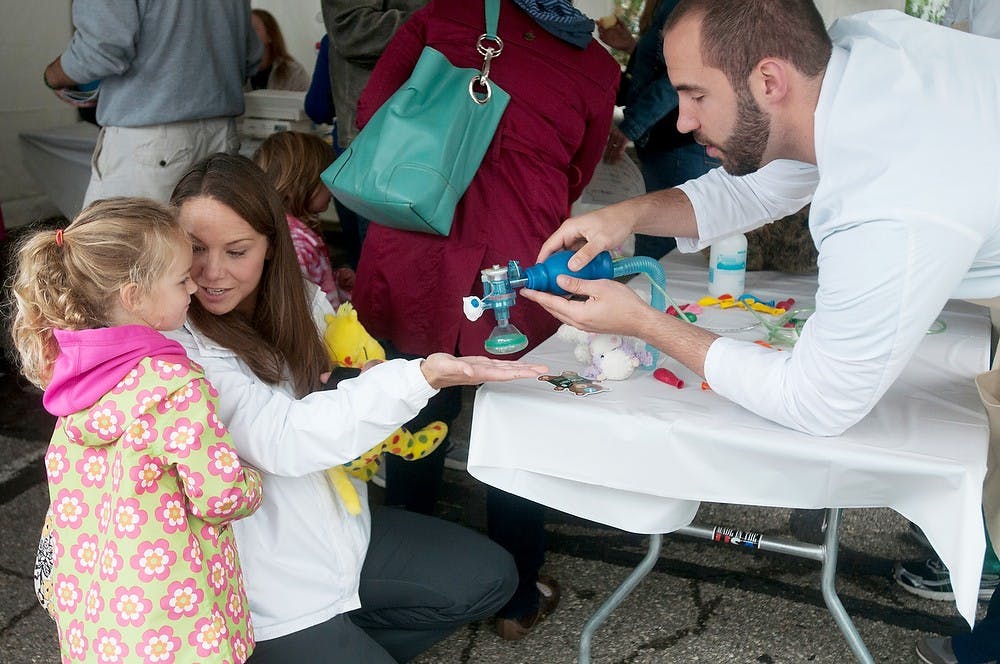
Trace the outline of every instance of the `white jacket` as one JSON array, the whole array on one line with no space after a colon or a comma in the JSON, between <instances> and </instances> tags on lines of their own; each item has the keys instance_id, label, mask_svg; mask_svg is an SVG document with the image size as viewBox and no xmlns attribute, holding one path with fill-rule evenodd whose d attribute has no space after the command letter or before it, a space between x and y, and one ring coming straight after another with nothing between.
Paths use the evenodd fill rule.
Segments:
<instances>
[{"instance_id":1,"label":"white jacket","mask_svg":"<svg viewBox=\"0 0 1000 664\"><path fill-rule=\"evenodd\" d=\"M900 374L949 297L986 298L1000 296L1000 66L1000 41L972 36L890 11L877 11L839 19L830 30L834 45L815 113L816 166L787 160L774 161L752 175L732 178L720 168L681 186L695 208L699 239L678 239L678 248L687 252L794 212L811 200L809 229L819 251L819 284L815 309L793 353L779 353L745 342L720 337L711 346L705 360L705 376L715 392L769 419L801 431L822 435L837 435L866 415Z\"/></svg>"},{"instance_id":2,"label":"white jacket","mask_svg":"<svg viewBox=\"0 0 1000 664\"><path fill-rule=\"evenodd\" d=\"M359 577L369 538L370 516L367 509L365 483L354 480L364 510L360 516L350 515L328 484L323 470L356 458L415 415L437 391L428 385L420 369L420 361L392 360L376 366L358 378L341 382L336 390L316 392L298 400L289 382L271 386L258 379L236 355L187 326L167 335L183 344L191 358L203 366L207 377L219 392L219 416L229 429L240 457L263 473L264 501L257 513L234 524L256 640L263 641L294 633L360 606L358 594ZM321 330L325 326L324 315L333 311L319 289L311 289L313 316Z\"/></svg>"}]
</instances>

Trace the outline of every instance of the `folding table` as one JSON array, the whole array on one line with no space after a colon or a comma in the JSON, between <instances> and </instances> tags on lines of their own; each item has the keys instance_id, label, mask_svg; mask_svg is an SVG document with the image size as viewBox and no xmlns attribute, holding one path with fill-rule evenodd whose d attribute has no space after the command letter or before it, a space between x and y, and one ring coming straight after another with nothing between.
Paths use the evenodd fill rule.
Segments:
<instances>
[{"instance_id":1,"label":"folding table","mask_svg":"<svg viewBox=\"0 0 1000 664\"><path fill-rule=\"evenodd\" d=\"M678 531L701 537L726 536L690 524L701 501L761 506L828 509L829 523L824 544L817 547L789 540L748 537L748 544L823 561L823 597L858 661L871 662L871 656L839 601L834 588L840 508L890 507L920 526L951 573L958 610L970 624L974 621L985 542L980 505L988 439L987 421L973 382L974 375L989 368L990 322L987 308L953 300L940 315L946 329L927 335L903 373L870 414L839 437L814 437L781 427L701 387L701 379L669 357L659 361L686 382L680 390L653 379L651 370L638 370L628 380L606 382L612 391L582 396L555 390L551 383L533 380L486 384L476 391L468 466L470 473L484 482L567 513L651 537L647 557L592 618L581 637L580 663L589 661L590 640L596 627L656 563L661 534ZM663 260L669 295L680 304L706 296L707 270L703 256L673 253ZM795 308L812 306L816 277L754 271L747 276L747 290L763 299L796 298ZM698 322L727 336L751 340L766 336L747 311L708 309ZM553 336L525 357L548 365L551 374L582 369L568 343ZM638 292L649 292L641 276L630 283Z\"/></svg>"}]
</instances>

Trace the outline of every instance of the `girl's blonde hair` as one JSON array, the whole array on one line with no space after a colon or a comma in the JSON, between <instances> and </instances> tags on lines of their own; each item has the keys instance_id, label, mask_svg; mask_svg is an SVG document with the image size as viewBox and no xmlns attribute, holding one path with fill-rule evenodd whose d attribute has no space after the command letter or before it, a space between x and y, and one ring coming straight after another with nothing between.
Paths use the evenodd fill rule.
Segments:
<instances>
[{"instance_id":1,"label":"girl's blonde hair","mask_svg":"<svg viewBox=\"0 0 1000 664\"><path fill-rule=\"evenodd\" d=\"M22 374L34 384L43 388L48 384L58 350L53 329L83 330L110 326L117 298L127 284L137 284L141 293L149 293L155 283L174 263L178 247L190 243L170 208L152 200L137 198L112 198L95 202L80 213L65 230L36 232L18 246L12 287L13 313L11 336L20 358Z\"/></svg>"},{"instance_id":2,"label":"girl's blonde hair","mask_svg":"<svg viewBox=\"0 0 1000 664\"><path fill-rule=\"evenodd\" d=\"M316 215L308 211L308 204L317 186L321 185L320 175L334 160L332 148L319 137L308 133L287 131L272 134L257 148L252 159L265 173L281 197L286 212L315 227L318 221Z\"/></svg>"}]
</instances>

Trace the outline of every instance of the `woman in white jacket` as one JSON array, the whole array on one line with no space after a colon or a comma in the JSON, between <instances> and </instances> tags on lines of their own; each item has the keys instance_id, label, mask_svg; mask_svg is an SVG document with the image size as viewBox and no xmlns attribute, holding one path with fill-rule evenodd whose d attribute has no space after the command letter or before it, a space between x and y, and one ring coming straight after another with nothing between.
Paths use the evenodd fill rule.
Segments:
<instances>
[{"instance_id":1,"label":"woman in white jacket","mask_svg":"<svg viewBox=\"0 0 1000 664\"><path fill-rule=\"evenodd\" d=\"M306 286L301 277L280 201L260 170L247 159L220 154L207 157L180 180L171 198L194 245L193 278L198 287L185 327L174 335L219 390L219 417L229 428L240 457L263 473L265 497L259 512L235 526L258 648L250 662L405 662L463 624L492 615L511 595L518 579L510 555L484 537L453 523L387 508L368 515L365 483L354 481L364 507L361 516L351 515L328 484L323 470L352 460L414 416L440 387L535 376L545 368L518 363L436 354L422 360L385 362L331 391L316 391L329 364L320 334L329 305L322 293Z\"/></svg>"}]
</instances>

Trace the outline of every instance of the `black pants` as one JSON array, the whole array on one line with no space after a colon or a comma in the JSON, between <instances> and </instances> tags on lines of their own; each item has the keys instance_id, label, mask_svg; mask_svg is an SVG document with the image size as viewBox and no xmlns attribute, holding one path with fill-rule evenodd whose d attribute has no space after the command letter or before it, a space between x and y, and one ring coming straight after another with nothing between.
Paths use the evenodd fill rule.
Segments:
<instances>
[{"instance_id":1,"label":"black pants","mask_svg":"<svg viewBox=\"0 0 1000 664\"><path fill-rule=\"evenodd\" d=\"M487 487L487 526L489 537L509 552L514 557L519 579L517 590L509 603L500 610L498 616L506 618L516 618L532 613L538 608L539 596L535 583L544 560L545 542L544 519L544 506L493 487ZM432 514L440 491L447 443L443 442L431 455L416 461L406 461L394 455L386 455L386 505L397 506L424 514ZM405 426L411 431L416 431L433 421L440 420L450 425L460 414L462 387L444 388L431 399L422 411ZM415 356L400 353L384 341L387 357L400 357L411 359Z\"/></svg>"},{"instance_id":2,"label":"black pants","mask_svg":"<svg viewBox=\"0 0 1000 664\"><path fill-rule=\"evenodd\" d=\"M307 662L311 664L388 664L408 661L465 624L492 616L507 602L516 585L516 570L508 553L481 535L467 528L439 519L395 509L381 508L372 514L371 539L361 574L359 592L362 608L292 634L258 643L247 664L284 664L288 662Z\"/></svg>"}]
</instances>

